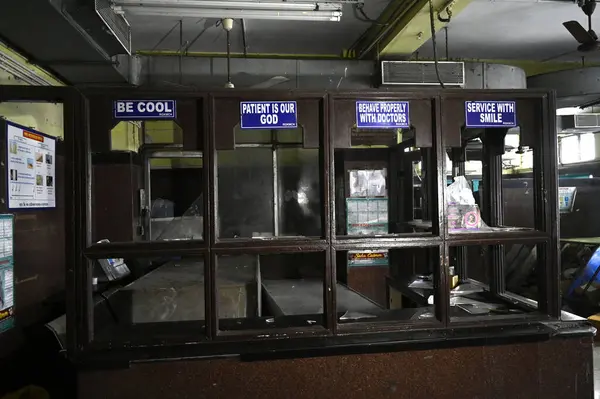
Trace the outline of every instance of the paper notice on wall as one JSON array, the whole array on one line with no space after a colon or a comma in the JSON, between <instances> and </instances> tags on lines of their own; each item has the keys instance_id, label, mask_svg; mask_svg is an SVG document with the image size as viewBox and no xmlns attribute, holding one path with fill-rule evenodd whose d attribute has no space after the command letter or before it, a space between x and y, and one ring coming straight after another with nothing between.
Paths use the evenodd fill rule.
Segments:
<instances>
[{"instance_id":1,"label":"paper notice on wall","mask_svg":"<svg viewBox=\"0 0 600 399\"><path fill-rule=\"evenodd\" d=\"M560 187L558 190L559 205L559 209L561 213L565 213L572 212L575 200L575 196L577 191L577 187Z\"/></svg>"},{"instance_id":2,"label":"paper notice on wall","mask_svg":"<svg viewBox=\"0 0 600 399\"><path fill-rule=\"evenodd\" d=\"M14 276L13 249L13 231L14 217L10 214L4 214L0 216L0 332L6 331L14 326L14 312L15 302L14 287L15 283Z\"/></svg>"},{"instance_id":3,"label":"paper notice on wall","mask_svg":"<svg viewBox=\"0 0 600 399\"><path fill-rule=\"evenodd\" d=\"M385 198L346 198L347 212L347 235L373 235L388 234L388 200Z\"/></svg>"},{"instance_id":4,"label":"paper notice on wall","mask_svg":"<svg viewBox=\"0 0 600 399\"><path fill-rule=\"evenodd\" d=\"M56 204L55 181L55 169L56 139L20 126L7 122L7 143L8 147L7 166L8 205L9 209L46 208L54 208Z\"/></svg>"},{"instance_id":5,"label":"paper notice on wall","mask_svg":"<svg viewBox=\"0 0 600 399\"><path fill-rule=\"evenodd\" d=\"M361 251L348 251L348 261L347 263L349 267L372 266L389 266L389 255L387 250L375 251L377 250L365 250Z\"/></svg>"}]
</instances>

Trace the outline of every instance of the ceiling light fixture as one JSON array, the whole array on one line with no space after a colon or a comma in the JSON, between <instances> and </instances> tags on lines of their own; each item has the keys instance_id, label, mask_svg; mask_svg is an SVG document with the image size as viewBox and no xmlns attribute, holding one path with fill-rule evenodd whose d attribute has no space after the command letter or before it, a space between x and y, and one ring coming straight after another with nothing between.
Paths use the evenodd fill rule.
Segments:
<instances>
[{"instance_id":1,"label":"ceiling light fixture","mask_svg":"<svg viewBox=\"0 0 600 399\"><path fill-rule=\"evenodd\" d=\"M196 8L155 7L135 7L131 6L123 7L119 6L114 8L114 11L118 13L122 12L127 15L150 16L172 17L183 18L187 17L194 18L223 18L246 19L285 20L314 21L326 21L339 22L343 13L335 11L282 11L260 10L244 11L246 10L229 10L225 9L221 10L207 10Z\"/></svg>"},{"instance_id":2,"label":"ceiling light fixture","mask_svg":"<svg viewBox=\"0 0 600 399\"><path fill-rule=\"evenodd\" d=\"M113 2L112 7L115 12L129 15L202 18L235 18L258 19L291 20L320 21L340 21L342 14L342 3L332 2L317 3L313 2L263 1L258 2L250 1L223 1L201 0L176 0L172 1L160 0L117 0Z\"/></svg>"},{"instance_id":3,"label":"ceiling light fixture","mask_svg":"<svg viewBox=\"0 0 600 399\"><path fill-rule=\"evenodd\" d=\"M267 10L290 11L341 11L342 7L342 3L332 2L305 2L283 1L230 1L208 0L116 0L111 3L117 6L149 6L172 7L188 7L206 9L229 10Z\"/></svg>"}]
</instances>

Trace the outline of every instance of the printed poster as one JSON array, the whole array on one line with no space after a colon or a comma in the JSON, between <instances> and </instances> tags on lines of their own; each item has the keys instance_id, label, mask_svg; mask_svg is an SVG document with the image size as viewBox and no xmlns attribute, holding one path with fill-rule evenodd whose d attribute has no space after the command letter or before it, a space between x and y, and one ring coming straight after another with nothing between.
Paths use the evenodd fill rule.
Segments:
<instances>
[{"instance_id":1,"label":"printed poster","mask_svg":"<svg viewBox=\"0 0 600 399\"><path fill-rule=\"evenodd\" d=\"M7 156L8 209L47 208L54 208L56 204L55 181L55 171L56 139L12 123L7 122L7 143L8 147Z\"/></svg>"},{"instance_id":2,"label":"printed poster","mask_svg":"<svg viewBox=\"0 0 600 399\"><path fill-rule=\"evenodd\" d=\"M346 198L347 214L347 235L375 235L388 234L388 202L387 198Z\"/></svg>"},{"instance_id":3,"label":"printed poster","mask_svg":"<svg viewBox=\"0 0 600 399\"><path fill-rule=\"evenodd\" d=\"M375 250L366 250L362 251L348 251L348 267L373 266L389 266L389 255L387 250L373 251Z\"/></svg>"},{"instance_id":4,"label":"printed poster","mask_svg":"<svg viewBox=\"0 0 600 399\"><path fill-rule=\"evenodd\" d=\"M14 294L14 274L13 251L13 233L14 217L10 214L2 214L0 217L0 333L6 331L14 326L14 309L15 305Z\"/></svg>"},{"instance_id":5,"label":"printed poster","mask_svg":"<svg viewBox=\"0 0 600 399\"><path fill-rule=\"evenodd\" d=\"M559 187L558 191L559 195L559 209L561 213L571 212L573 207L576 193L576 187Z\"/></svg>"}]
</instances>

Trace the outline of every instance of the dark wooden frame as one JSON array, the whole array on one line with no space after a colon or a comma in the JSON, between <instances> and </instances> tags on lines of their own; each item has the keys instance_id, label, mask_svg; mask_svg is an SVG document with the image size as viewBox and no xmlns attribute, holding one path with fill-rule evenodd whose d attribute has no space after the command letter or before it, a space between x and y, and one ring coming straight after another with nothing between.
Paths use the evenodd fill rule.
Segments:
<instances>
[{"instance_id":1,"label":"dark wooden frame","mask_svg":"<svg viewBox=\"0 0 600 399\"><path fill-rule=\"evenodd\" d=\"M421 90L345 92L227 91L208 93L189 91L156 92L127 88L87 89L80 93L71 88L0 87L0 100L59 101L65 103L65 141L67 145L68 184L67 209L73 210L66 220L68 243L68 350L70 358L81 361L92 359L125 361L174 357L212 356L243 352L240 342L257 341L256 351L286 348L291 350L319 344L335 351L336 343L349 342L373 342L373 332L379 332L383 344L399 340L415 346L431 340L431 335L436 333L442 343L449 331L463 327L472 329L474 337L478 328L527 325L536 320L558 320L560 315L558 237L557 170L555 130L555 100L552 92L525 90ZM204 203L204 241L91 244L91 148L110 151L101 137L90 135L90 127L110 114L113 99L188 99L198 119L191 129L204 132L201 143L198 135L191 135L184 142L184 150L203 150L205 166L203 191L209 193ZM323 237L315 239L282 239L267 241L246 240L219 242L215 239L216 206L214 197L215 177L215 127L219 117L215 104L219 100L241 100L261 100L311 99L320 101L319 112L323 214ZM432 215L433 233L430 237L416 236L337 239L335 235L335 209L333 139L330 133L335 126L335 115L331 114L336 101L357 99L416 101L423 105L413 108L423 115L429 114L437 166L435 199L437 212ZM463 101L468 100L512 99L518 101L519 119L525 118L541 140L541 149L535 157L541 166L536 172L536 190L542 195L536 200L536 231L495 233L471 235L449 235L445 221L444 192L446 181L443 152L453 138L450 126L458 128L465 122L455 115L464 115ZM206 336L203 340L182 331L182 341L163 341L158 345L146 345L120 341L105 344L93 341L90 261L110 257L144 257L153 255L202 256L209 260L205 272L206 308ZM325 331L308 334L304 330L301 338L281 341L273 338L298 336L298 329L281 329L265 340L260 330L239 334L220 334L217 329L215 272L216 254L292 252L323 251L327 259L324 288ZM335 251L380 248L411 248L415 247L438 247L440 260L434 274L437 282L434 322L358 323L338 327L335 311ZM455 323L449 318L448 246L477 245L500 245L507 242L535 242L544 244L545 250L541 260L545 266L540 274L540 315L468 321Z\"/></svg>"}]
</instances>

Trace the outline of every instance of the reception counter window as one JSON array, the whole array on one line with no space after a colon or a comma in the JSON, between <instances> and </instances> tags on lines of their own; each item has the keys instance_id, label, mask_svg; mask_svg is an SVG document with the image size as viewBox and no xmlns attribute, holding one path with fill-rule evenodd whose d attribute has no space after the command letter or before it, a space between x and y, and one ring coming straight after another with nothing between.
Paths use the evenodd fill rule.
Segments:
<instances>
[{"instance_id":1,"label":"reception counter window","mask_svg":"<svg viewBox=\"0 0 600 399\"><path fill-rule=\"evenodd\" d=\"M105 139L111 130L93 126L100 112L80 123L90 126L90 135L76 138L75 167L90 168L83 160L92 153L91 171L76 189L74 216L77 239L71 244L76 262L71 295L78 305L71 310L75 354L157 359L172 356L211 356L314 348L338 350L340 345L357 345L370 340L413 344L448 341L459 328L466 334L486 334L509 325L517 329L559 318L556 171L556 142L550 138L553 127L553 96L547 92L455 90L315 93L265 91L131 93L92 91L88 93L90 109L107 110L120 98L172 98L176 114L160 113L165 123L176 123L182 129L175 142L146 142L124 156L122 180L130 183L107 196L96 193L118 176L97 177L98 168L115 157ZM504 188L502 176L517 167L531 168L533 187ZM522 217L505 212L504 203L519 196L528 210ZM481 177L476 179L466 173L466 163L481 162ZM97 126L113 126L116 117L109 112L106 120ZM120 269L111 277L106 276L107 265Z\"/></svg>"},{"instance_id":2,"label":"reception counter window","mask_svg":"<svg viewBox=\"0 0 600 399\"><path fill-rule=\"evenodd\" d=\"M91 219L92 230L90 246L125 245L158 241L203 241L205 232L204 208L206 200L203 183L209 178L203 151L206 132L202 108L207 101L202 98L190 98L180 95L164 100L149 99L145 96L134 96L123 99L117 94L109 95L96 94L89 97L94 106L90 107L89 123L90 139L88 143L91 154Z\"/></svg>"},{"instance_id":3,"label":"reception counter window","mask_svg":"<svg viewBox=\"0 0 600 399\"><path fill-rule=\"evenodd\" d=\"M235 148L228 150L218 150L216 154L218 188L216 197L218 225L217 236L218 240L239 239L272 239L282 237L314 237L319 238L323 235L321 212L321 185L320 152L318 148L303 148L303 129L251 130L242 130L238 124L235 128Z\"/></svg>"},{"instance_id":4,"label":"reception counter window","mask_svg":"<svg viewBox=\"0 0 600 399\"><path fill-rule=\"evenodd\" d=\"M116 258L100 259L92 262L94 275L91 290L95 305L93 309L94 331L95 340L100 343L121 342L136 340L151 342L169 337L175 339L182 336L181 326L185 326L183 337L194 335L198 338L205 336L206 303L205 258L199 257L156 256L152 257ZM118 271L124 269L117 278L109 279L105 271L107 268Z\"/></svg>"},{"instance_id":5,"label":"reception counter window","mask_svg":"<svg viewBox=\"0 0 600 399\"><path fill-rule=\"evenodd\" d=\"M216 280L217 292L218 327L220 333L247 330L274 330L295 327L300 331L324 330L326 252L276 253L263 253L231 255L218 255Z\"/></svg>"}]
</instances>

